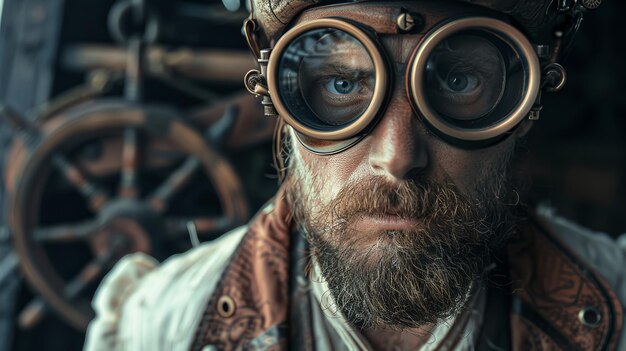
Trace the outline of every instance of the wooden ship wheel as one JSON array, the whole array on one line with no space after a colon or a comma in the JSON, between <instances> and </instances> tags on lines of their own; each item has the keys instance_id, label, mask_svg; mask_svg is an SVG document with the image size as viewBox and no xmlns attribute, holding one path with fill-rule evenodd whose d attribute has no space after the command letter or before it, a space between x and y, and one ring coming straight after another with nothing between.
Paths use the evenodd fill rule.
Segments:
<instances>
[{"instance_id":1,"label":"wooden ship wheel","mask_svg":"<svg viewBox=\"0 0 626 351\"><path fill-rule=\"evenodd\" d=\"M89 298L102 275L123 255L133 252L144 252L164 259L175 247L186 248L184 244L197 240L195 235L216 235L244 222L248 215L246 200L238 176L225 159L214 148L219 121L202 134L183 120L175 111L161 107L133 104L118 99L82 104L50 119L41 125L31 125L23 118L14 115L10 118L22 130L11 151L7 168L6 187L9 198L9 224L25 278L42 297L30 303L20 318L20 324L26 326L34 324L48 306L75 328L84 330L93 316ZM233 111L227 110L222 120L226 120ZM192 180L195 186L187 187Z\"/></svg>"},{"instance_id":2,"label":"wooden ship wheel","mask_svg":"<svg viewBox=\"0 0 626 351\"><path fill-rule=\"evenodd\" d=\"M144 74L161 77L169 62L177 68L193 67L194 76L205 71L210 78L217 71L213 54L191 61L165 59L156 74L146 53L157 37L158 21L152 21L144 0L119 1L110 14L110 29L126 47L123 67L109 58L88 64L92 80L87 89L79 89L58 98L35 117L29 119L3 107L0 115L11 123L16 132L6 166L5 186L8 200L8 224L25 279L38 295L24 308L19 317L19 325L26 328L35 325L49 309L76 329L85 331L94 314L89 302L101 278L123 255L135 252L144 252L160 259L185 250L205 239L211 239L245 222L250 214L242 183L234 169L222 154L234 146L271 138L273 125L263 119L257 103L247 98L236 98L200 111L205 117L182 113L174 108L147 102L143 87ZM104 98L108 84L103 77L114 77L124 82L122 97ZM81 62L93 57L82 52L71 57ZM228 67L226 74L242 67Z\"/></svg>"}]
</instances>

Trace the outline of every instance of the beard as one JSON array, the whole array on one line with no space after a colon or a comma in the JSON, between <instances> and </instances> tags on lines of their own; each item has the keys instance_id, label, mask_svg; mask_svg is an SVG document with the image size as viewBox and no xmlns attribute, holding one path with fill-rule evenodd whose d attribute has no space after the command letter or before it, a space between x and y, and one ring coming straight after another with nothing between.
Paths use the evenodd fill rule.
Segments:
<instances>
[{"instance_id":1,"label":"beard","mask_svg":"<svg viewBox=\"0 0 626 351\"><path fill-rule=\"evenodd\" d=\"M518 194L507 184L508 154L492 167L483 170L472 188L464 195L452 181L440 183L424 179L412 179L393 184L384 178L378 177L352 184L346 184L330 202L321 205L319 198L324 182L320 175L315 175L306 169L298 155L292 155L290 174L286 180L287 196L297 223L309 242L311 254L316 260L339 310L352 325L365 329L410 329L433 323L456 314L462 309L472 287L481 283L486 268L503 246L514 226L516 216L512 210L519 201L509 201ZM414 221L418 224L409 229L387 230L369 234L355 228L355 223L364 216L390 215Z\"/></svg>"}]
</instances>

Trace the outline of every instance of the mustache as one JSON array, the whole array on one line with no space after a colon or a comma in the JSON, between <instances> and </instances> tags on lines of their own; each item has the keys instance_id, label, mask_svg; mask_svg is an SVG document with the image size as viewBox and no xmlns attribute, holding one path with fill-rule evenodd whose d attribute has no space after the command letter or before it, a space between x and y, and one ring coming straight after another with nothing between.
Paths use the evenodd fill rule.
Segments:
<instances>
[{"instance_id":1,"label":"mustache","mask_svg":"<svg viewBox=\"0 0 626 351\"><path fill-rule=\"evenodd\" d=\"M328 215L336 219L344 219L361 215L374 215L387 214L409 219L425 219L442 216L453 216L459 211L468 206L469 201L461 193L453 182L441 183L423 180L408 180L401 183L391 183L383 178L374 178L345 186L331 202L328 207Z\"/></svg>"}]
</instances>

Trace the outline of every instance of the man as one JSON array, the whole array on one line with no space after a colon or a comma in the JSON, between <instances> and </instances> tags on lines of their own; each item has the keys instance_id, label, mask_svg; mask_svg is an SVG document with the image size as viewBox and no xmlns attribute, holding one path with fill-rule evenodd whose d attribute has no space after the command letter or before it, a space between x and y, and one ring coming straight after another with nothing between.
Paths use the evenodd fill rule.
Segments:
<instances>
[{"instance_id":1,"label":"man","mask_svg":"<svg viewBox=\"0 0 626 351\"><path fill-rule=\"evenodd\" d=\"M597 2L504 0L371 2L255 1L244 30L261 69L246 76L247 89L262 96L266 114L281 117L278 159L286 176L277 196L246 226L158 266L151 258L138 254L125 258L105 279L93 303L97 316L88 333L87 349L178 350L292 349L349 350L625 350L626 343L623 308L626 301L625 250L603 234L595 234L549 214L533 214L519 206L519 188L510 172L515 148L539 116L541 92L560 90L566 76L558 63L578 26L584 9L598 6Z\"/></svg>"}]
</instances>

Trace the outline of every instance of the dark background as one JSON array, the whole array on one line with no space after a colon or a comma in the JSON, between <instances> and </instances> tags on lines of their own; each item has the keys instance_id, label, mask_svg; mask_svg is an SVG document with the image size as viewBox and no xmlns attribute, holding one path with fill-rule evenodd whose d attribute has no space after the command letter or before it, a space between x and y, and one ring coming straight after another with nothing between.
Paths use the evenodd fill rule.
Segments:
<instances>
[{"instance_id":1,"label":"dark background","mask_svg":"<svg viewBox=\"0 0 626 351\"><path fill-rule=\"evenodd\" d=\"M606 1L599 9L586 15L571 52L563 64L568 74L568 83L561 92L544 94L543 102L545 107L540 120L536 122L528 138L528 162L527 167L532 184L531 197L534 203L552 207L560 214L594 230L605 232L615 236L626 232L626 135L626 30L623 17L626 12L626 5L620 1Z\"/></svg>"},{"instance_id":2,"label":"dark background","mask_svg":"<svg viewBox=\"0 0 626 351\"><path fill-rule=\"evenodd\" d=\"M529 200L532 206L546 206L554 209L556 213L594 230L604 232L614 237L626 231L626 97L626 30L623 17L626 12L626 3L614 0L605 2L600 8L586 15L569 57L562 63L568 74L568 81L562 92L543 95L544 110L529 135L519 166L524 170L530 186ZM110 44L112 40L106 27L106 14L113 0L5 0L0 33L0 99L26 114L39 105L84 81L84 74L68 70L60 65L59 52L68 45L87 42ZM3 188L0 184L0 351L7 349L27 350L36 349L68 350L81 348L82 336L50 313L38 327L28 331L16 331L14 321L21 308L33 297L33 293L21 279L15 264L18 259L12 254L10 234L6 229ZM167 26L161 43L172 46L213 47L246 50L239 26L210 20L210 12L200 11L196 5L219 4L219 1L192 0L188 1L160 1L168 16ZM181 109L199 103L161 88L155 83L148 95L153 100L167 100ZM5 154L12 136L11 131L0 120L0 174L4 174L3 166ZM241 90L242 86L219 86L214 88L227 92ZM45 7L47 16L42 20L35 10L39 6ZM266 187L256 203L272 192ZM265 183L275 187L275 182L268 176ZM259 167L270 167L262 158ZM190 5L181 11L180 4Z\"/></svg>"}]
</instances>

